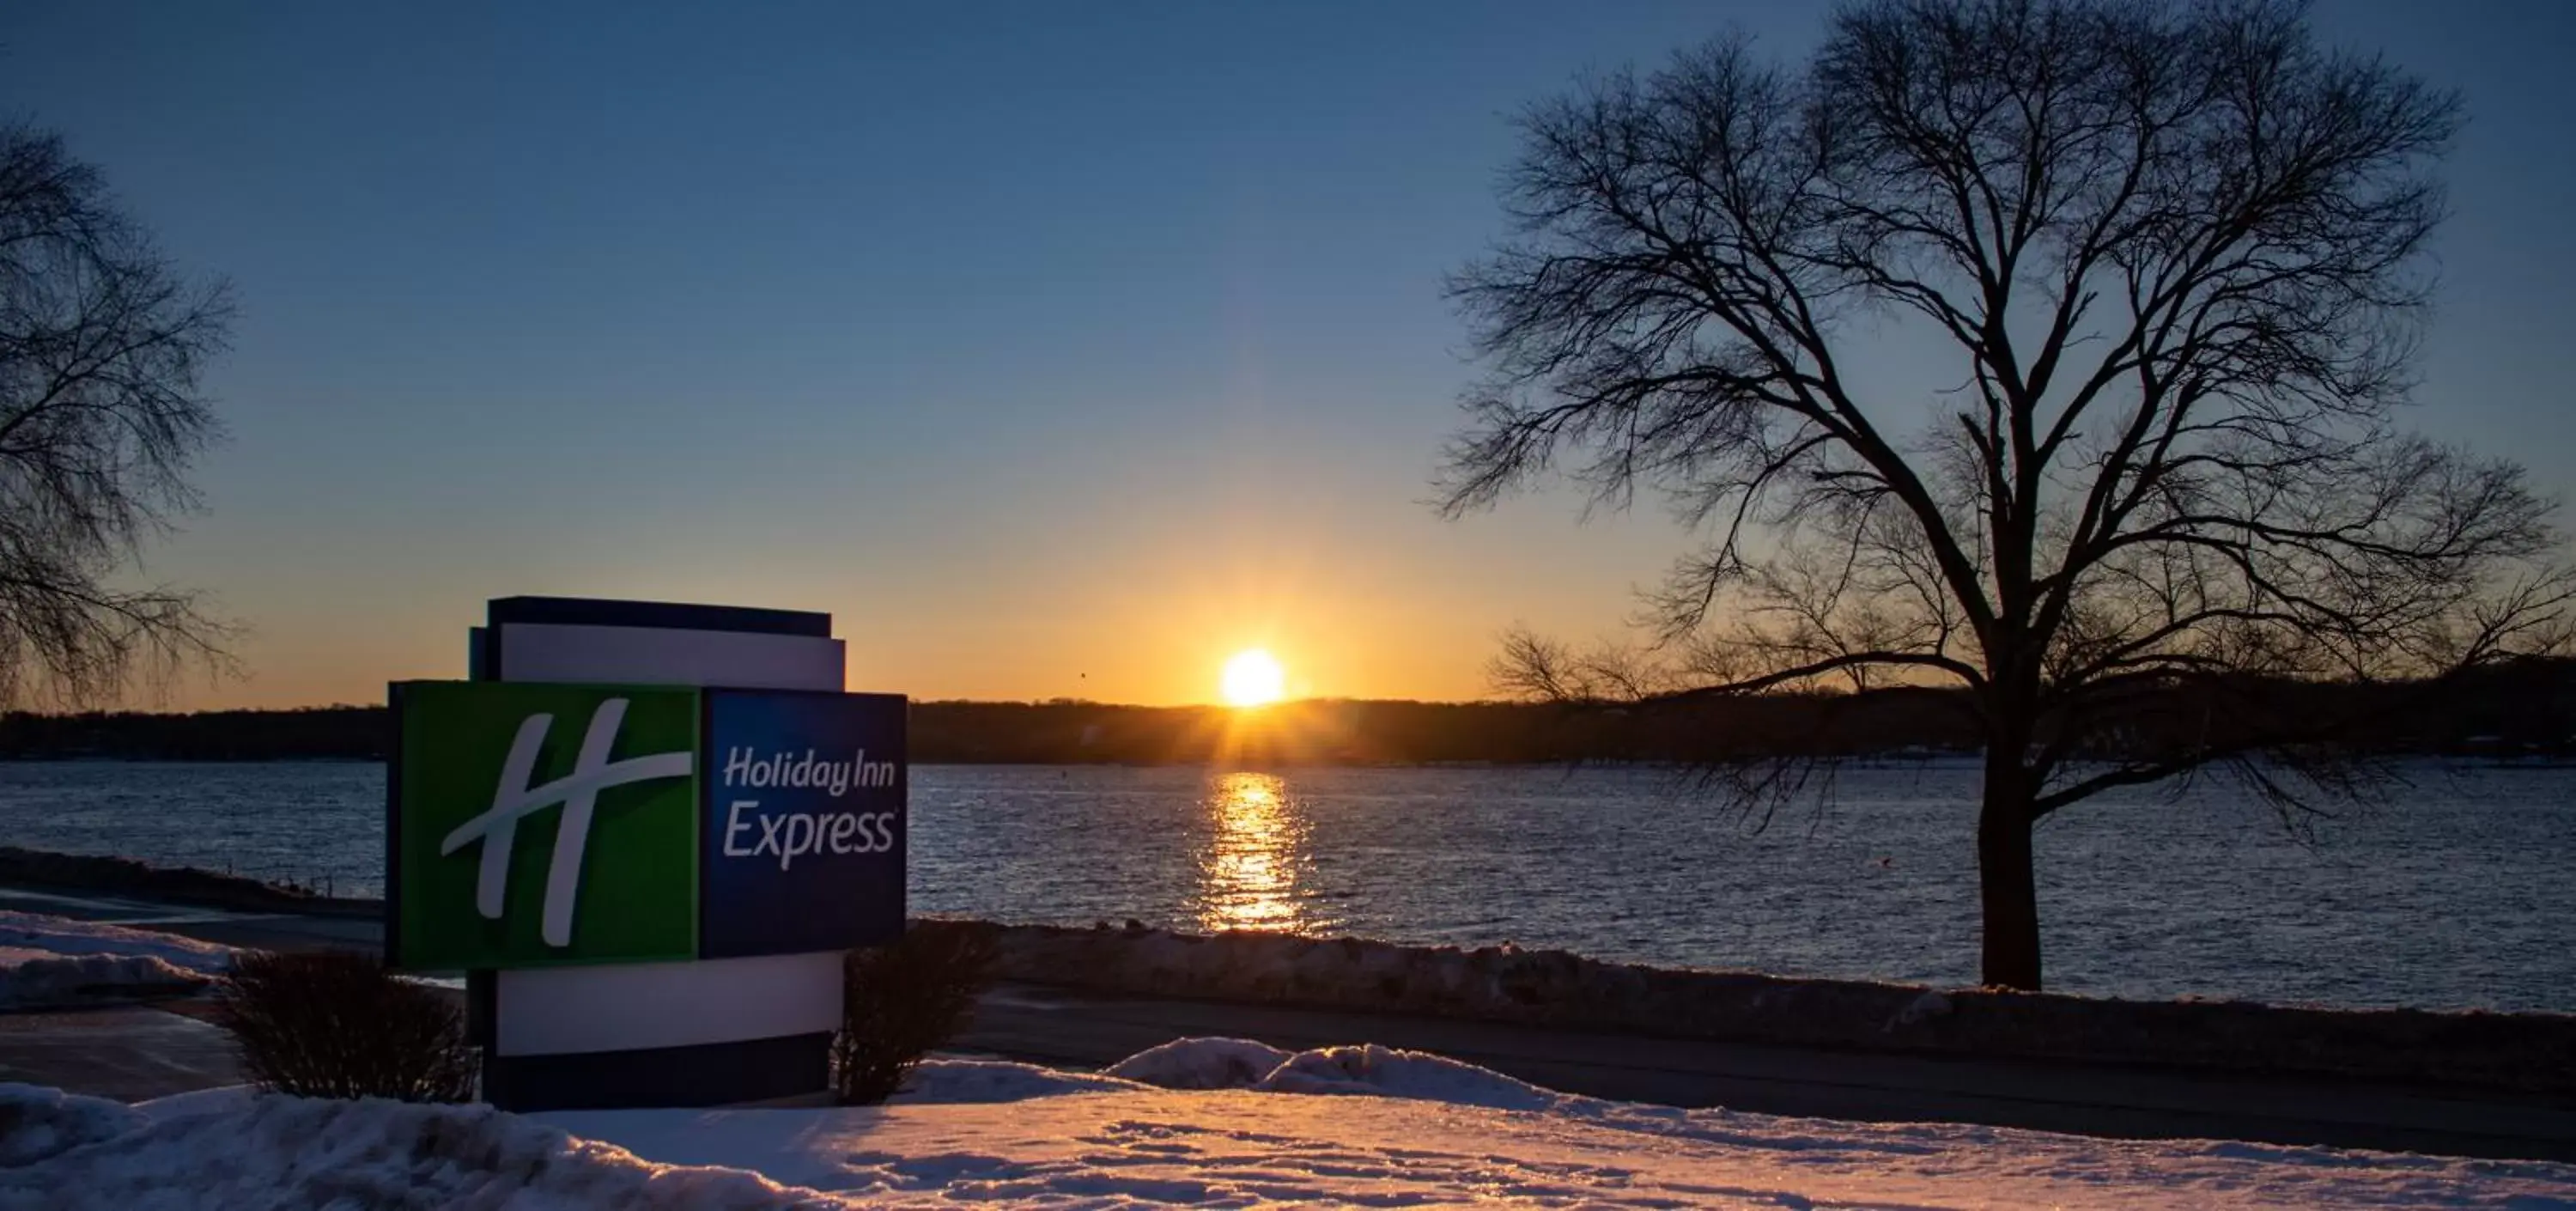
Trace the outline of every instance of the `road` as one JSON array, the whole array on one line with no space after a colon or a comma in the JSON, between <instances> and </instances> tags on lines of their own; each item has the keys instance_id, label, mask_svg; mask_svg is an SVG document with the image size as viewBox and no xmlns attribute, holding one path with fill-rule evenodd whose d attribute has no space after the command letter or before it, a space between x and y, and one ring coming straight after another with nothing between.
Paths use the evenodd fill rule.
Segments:
<instances>
[{"instance_id":1,"label":"road","mask_svg":"<svg viewBox=\"0 0 2576 1211\"><path fill-rule=\"evenodd\" d=\"M1141 997L1107 997L1010 983L988 992L958 1050L1059 1065L1100 1066L1173 1038L1204 1034L1254 1038L1290 1050L1363 1041L1448 1054L1554 1090L1622 1100L1857 1120L1966 1122L2134 1138L2210 1138L2576 1162L2576 1102L2366 1083L2237 1076L2186 1069L1967 1060L1550 1030L1443 1019ZM119 1009L143 1057L96 1057L103 1039L123 1037L104 1020L63 1014L0 1016L0 1079L39 1079L72 1057L91 1054L90 1067L53 1070L99 1072L102 1090L161 1089L154 1083L204 1082L206 1040L173 1037L165 1014ZM104 920L244 946L375 948L380 934L373 919L220 912L115 898L0 888L0 907Z\"/></svg>"}]
</instances>

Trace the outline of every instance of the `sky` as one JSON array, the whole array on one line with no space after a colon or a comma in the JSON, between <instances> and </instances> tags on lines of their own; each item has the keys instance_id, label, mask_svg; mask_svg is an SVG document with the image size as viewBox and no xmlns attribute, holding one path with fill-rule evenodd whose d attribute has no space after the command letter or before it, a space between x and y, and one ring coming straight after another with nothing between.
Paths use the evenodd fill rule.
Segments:
<instances>
[{"instance_id":1,"label":"sky","mask_svg":"<svg viewBox=\"0 0 2576 1211\"><path fill-rule=\"evenodd\" d=\"M1441 279L1503 234L1492 186L1515 147L1508 116L1586 72L1652 60L1733 27L1793 56L1820 35L1822 6L1709 3L1115 4L17 4L0 16L0 113L59 130L186 269L231 280L242 314L209 383L229 433L198 467L205 509L151 549L140 579L197 587L241 627L238 677L185 679L134 704L191 707L381 701L388 680L463 676L465 633L491 597L549 593L828 610L848 645L851 688L936 697L1211 702L1230 653L1268 647L1298 696L1480 698L1497 635L1516 624L1578 639L1615 633L1689 537L1656 509L1585 517L1576 496L1546 491L1452 523L1425 504L1460 391L1477 377ZM2575 281L2574 13L2553 4L2322 0L2314 22L2328 41L2376 51L2465 94L2472 118L2448 170L2454 216L2435 243L2442 281L2414 422L2438 436L2521 458L2552 492L2576 486L2569 282Z\"/></svg>"}]
</instances>

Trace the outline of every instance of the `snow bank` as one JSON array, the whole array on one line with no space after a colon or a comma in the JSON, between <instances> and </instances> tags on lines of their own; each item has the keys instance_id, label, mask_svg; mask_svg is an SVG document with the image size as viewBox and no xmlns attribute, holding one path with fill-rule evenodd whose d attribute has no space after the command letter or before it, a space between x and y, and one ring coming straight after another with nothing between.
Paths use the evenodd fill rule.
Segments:
<instances>
[{"instance_id":1,"label":"snow bank","mask_svg":"<svg viewBox=\"0 0 2576 1211\"><path fill-rule=\"evenodd\" d=\"M1282 1094L1373 1095L1514 1110L1545 1110L1561 1102L1564 1096L1481 1067L1437 1055L1368 1044L1315 1049L1293 1054L1258 1042L1226 1038L1184 1038L1144 1051L1104 1070L1104 1075L1171 1090L1251 1090Z\"/></svg>"},{"instance_id":2,"label":"snow bank","mask_svg":"<svg viewBox=\"0 0 2576 1211\"><path fill-rule=\"evenodd\" d=\"M885 1108L566 1112L543 1117L579 1136L609 1141L657 1163L753 1168L775 1180L871 1207L953 1206L963 1203L1060 1206L1253 1205L1397 1206L1496 1203L1601 1207L1895 1205L1919 1208L2017 1206L2184 1208L2259 1206L2576 1208L2576 1167L2191 1141L2141 1143L1966 1126L1857 1124L1611 1103L1547 1093L1456 1061L1365 1046L1300 1052L1263 1077L1265 1088L1405 1094L1382 1098L1299 1097L1249 1090L1177 1090L1130 1084L1068 1093L1032 1068L1026 1086L1042 1095L1017 1103L942 1100L956 1061L925 1063L922 1084ZM1120 1068L1189 1080L1252 1065L1256 1054L1203 1038L1141 1054ZM998 1063L975 1063L973 1091L996 1088Z\"/></svg>"},{"instance_id":3,"label":"snow bank","mask_svg":"<svg viewBox=\"0 0 2576 1211\"><path fill-rule=\"evenodd\" d=\"M1255 1041L1227 1038L1183 1038L1143 1051L1103 1070L1105 1075L1169 1089L1184 1090L1239 1089L1254 1087L1292 1057L1290 1052Z\"/></svg>"},{"instance_id":4,"label":"snow bank","mask_svg":"<svg viewBox=\"0 0 2576 1211\"><path fill-rule=\"evenodd\" d=\"M1373 1095L1511 1110L1547 1110L1566 1100L1564 1096L1481 1067L1436 1055L1368 1044L1305 1051L1288 1058L1255 1087L1263 1092L1341 1095Z\"/></svg>"},{"instance_id":5,"label":"snow bank","mask_svg":"<svg viewBox=\"0 0 2576 1211\"><path fill-rule=\"evenodd\" d=\"M209 976L219 974L230 967L232 949L177 935L124 927L112 924L0 909L0 947L45 952L55 955L155 956L171 966Z\"/></svg>"},{"instance_id":6,"label":"snow bank","mask_svg":"<svg viewBox=\"0 0 2576 1211\"><path fill-rule=\"evenodd\" d=\"M1470 1202L1612 1207L1877 1205L2190 1208L2256 1206L2576 1208L2576 1167L2202 1141L2119 1141L1957 1125L1845 1123L1604 1102L1546 1093L1457 1061L1361 1045L1289 1055L1261 1079L1265 1089L1402 1094L1396 1097L1301 1097L1249 1090L1182 1090L1001 1062L932 1060L897 1103L877 1108L585 1111L522 1118L482 1108L314 1101L225 1089L129 1107L0 1085L0 1211L160 1211L165 1208L480 1207L500 1209L1049 1206L1447 1205ZM1191 1040L1133 1058L1136 1070L1198 1079L1259 1058L1227 1040Z\"/></svg>"},{"instance_id":7,"label":"snow bank","mask_svg":"<svg viewBox=\"0 0 2576 1211\"><path fill-rule=\"evenodd\" d=\"M81 1145L126 1134L146 1124L145 1116L114 1100L65 1093L59 1089L15 1083L0 1083L0 1167L21 1166L44 1160Z\"/></svg>"},{"instance_id":8,"label":"snow bank","mask_svg":"<svg viewBox=\"0 0 2576 1211\"><path fill-rule=\"evenodd\" d=\"M144 1125L43 1159L0 1169L0 1210L25 1211L158 1211L165 1208L434 1207L754 1209L840 1205L739 1169L677 1167L644 1161L613 1145L572 1138L560 1129L484 1107L427 1106L378 1101L339 1102L268 1096L251 1099L239 1114L187 1114L153 1123L126 1107L114 1108Z\"/></svg>"},{"instance_id":9,"label":"snow bank","mask_svg":"<svg viewBox=\"0 0 2576 1211\"><path fill-rule=\"evenodd\" d=\"M0 909L0 1009L21 1009L89 1003L99 1000L180 994L196 990L230 965L230 949L177 936L94 922Z\"/></svg>"},{"instance_id":10,"label":"snow bank","mask_svg":"<svg viewBox=\"0 0 2576 1211\"><path fill-rule=\"evenodd\" d=\"M1143 1087L1116 1074L1097 1075L1002 1061L950 1059L925 1061L909 1075L903 1088L891 1101L951 1104L994 1103L1078 1093L1127 1091Z\"/></svg>"},{"instance_id":11,"label":"snow bank","mask_svg":"<svg viewBox=\"0 0 2576 1211\"><path fill-rule=\"evenodd\" d=\"M227 1114L245 1111L259 1095L257 1088L246 1083L202 1089L151 1099L133 1104L132 1109L155 1123L198 1114Z\"/></svg>"},{"instance_id":12,"label":"snow bank","mask_svg":"<svg viewBox=\"0 0 2576 1211\"><path fill-rule=\"evenodd\" d=\"M205 986L207 978L151 955L87 955L64 957L13 948L0 948L0 1011L85 1004L105 1000L187 994Z\"/></svg>"}]
</instances>

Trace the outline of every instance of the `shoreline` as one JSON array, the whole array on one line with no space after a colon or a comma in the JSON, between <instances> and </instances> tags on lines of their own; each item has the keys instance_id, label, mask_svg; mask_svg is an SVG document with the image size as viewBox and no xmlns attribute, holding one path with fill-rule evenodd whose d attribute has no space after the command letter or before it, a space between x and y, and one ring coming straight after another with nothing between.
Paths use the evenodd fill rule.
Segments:
<instances>
[{"instance_id":1,"label":"shoreline","mask_svg":"<svg viewBox=\"0 0 2576 1211\"><path fill-rule=\"evenodd\" d=\"M916 920L915 927L986 929L996 938L1003 978L1108 995L1138 995L1414 1016L1574 1031L1962 1060L2101 1065L2385 1083L2530 1096L2576 1106L2576 1014L2473 1010L2347 1009L2204 1000L2144 1001L1622 964L1552 950L1404 946L1372 940L1251 933L1188 936L1132 923L1085 928Z\"/></svg>"},{"instance_id":2,"label":"shoreline","mask_svg":"<svg viewBox=\"0 0 2576 1211\"><path fill-rule=\"evenodd\" d=\"M995 942L997 979L1103 994L1375 1013L1564 1030L1969 1060L2101 1064L2405 1084L2576 1100L2576 1014L2477 1010L2349 1009L2190 999L2142 1001L1615 963L1555 950L1410 946L1374 940L1247 932L1195 936L1128 923L1073 927L916 916L914 928L985 931ZM98 894L128 894L233 910L362 919L383 913L381 899L329 897L240 876L0 846L0 882Z\"/></svg>"},{"instance_id":3,"label":"shoreline","mask_svg":"<svg viewBox=\"0 0 2576 1211\"><path fill-rule=\"evenodd\" d=\"M192 868L159 866L134 859L0 846L0 883L100 894L123 894L168 899L202 907L251 912L288 912L341 917L378 916L384 911L381 898L327 896L308 887Z\"/></svg>"}]
</instances>

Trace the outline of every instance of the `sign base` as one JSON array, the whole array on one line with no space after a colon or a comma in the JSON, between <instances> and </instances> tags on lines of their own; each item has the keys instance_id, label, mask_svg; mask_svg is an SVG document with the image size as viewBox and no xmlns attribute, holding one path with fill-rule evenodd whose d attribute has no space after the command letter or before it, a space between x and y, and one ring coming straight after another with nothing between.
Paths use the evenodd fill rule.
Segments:
<instances>
[{"instance_id":1,"label":"sign base","mask_svg":"<svg viewBox=\"0 0 2576 1211\"><path fill-rule=\"evenodd\" d=\"M486 1056L483 1068L483 1100L516 1112L716 1106L812 1097L817 1075L828 1071L831 1034L823 1033L627 1051L517 1056Z\"/></svg>"}]
</instances>

